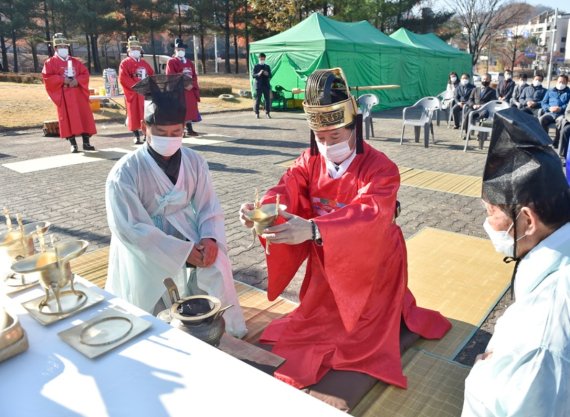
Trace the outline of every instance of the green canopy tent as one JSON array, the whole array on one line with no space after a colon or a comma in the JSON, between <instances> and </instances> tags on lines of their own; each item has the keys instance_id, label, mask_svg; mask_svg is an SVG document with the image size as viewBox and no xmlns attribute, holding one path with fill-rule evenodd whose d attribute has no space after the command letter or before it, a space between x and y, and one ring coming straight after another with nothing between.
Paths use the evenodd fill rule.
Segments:
<instances>
[{"instance_id":1,"label":"green canopy tent","mask_svg":"<svg viewBox=\"0 0 570 417\"><path fill-rule=\"evenodd\" d=\"M451 71L456 71L460 76L462 72L471 73L471 56L447 44L433 33L425 34L417 34L402 28L389 36L392 38L417 49L427 56L422 63L423 71L420 72L418 81L421 89L424 96L435 96L445 90L448 76Z\"/></svg>"},{"instance_id":2,"label":"green canopy tent","mask_svg":"<svg viewBox=\"0 0 570 417\"><path fill-rule=\"evenodd\" d=\"M424 51L390 38L365 21L350 23L336 21L315 13L289 30L269 38L254 42L250 46L249 66L251 71L258 60L258 54L264 52L267 56L266 60L272 69L271 85L273 90L279 85L289 91L293 88L304 88L307 77L316 69L338 67L342 67L351 86L360 86L388 84L400 84L401 88L393 90L360 90L358 94L373 93L380 96L380 108L389 108L407 105L426 95L427 90L418 80L423 71L422 67L428 54Z\"/></svg>"}]
</instances>

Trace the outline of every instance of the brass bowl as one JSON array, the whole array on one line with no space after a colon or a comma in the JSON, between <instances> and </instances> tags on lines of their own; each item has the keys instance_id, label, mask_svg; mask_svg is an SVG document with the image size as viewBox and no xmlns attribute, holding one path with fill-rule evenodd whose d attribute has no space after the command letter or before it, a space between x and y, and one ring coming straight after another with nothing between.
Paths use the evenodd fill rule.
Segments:
<instances>
[{"instance_id":1,"label":"brass bowl","mask_svg":"<svg viewBox=\"0 0 570 417\"><path fill-rule=\"evenodd\" d=\"M40 283L44 289L63 288L71 281L72 277L71 269L69 261L83 254L87 249L89 242L82 240L61 243L56 245L60 260L59 263L63 269L63 273L60 269L56 257L55 250L52 249L45 252L30 256L14 263L11 268L15 272L24 274L39 271L40 275Z\"/></svg>"},{"instance_id":2,"label":"brass bowl","mask_svg":"<svg viewBox=\"0 0 570 417\"><path fill-rule=\"evenodd\" d=\"M254 222L254 228L257 234L260 235L262 234L264 229L273 225L274 222L278 216L276 212L276 204L265 204L260 207L246 212L245 214L250 220ZM287 206L280 203L279 209L283 211L286 210Z\"/></svg>"},{"instance_id":3,"label":"brass bowl","mask_svg":"<svg viewBox=\"0 0 570 417\"><path fill-rule=\"evenodd\" d=\"M10 315L2 309L0 309L0 362L1 362L11 357L28 349L28 343L26 335L17 318L17 316Z\"/></svg>"},{"instance_id":4,"label":"brass bowl","mask_svg":"<svg viewBox=\"0 0 570 417\"><path fill-rule=\"evenodd\" d=\"M50 226L49 222L42 221L23 225L24 233L24 237L23 241L21 232L17 229L0 233L0 253L8 256L13 261L32 255L35 253L33 238L37 231L37 227L39 226L40 233L46 233Z\"/></svg>"}]
</instances>

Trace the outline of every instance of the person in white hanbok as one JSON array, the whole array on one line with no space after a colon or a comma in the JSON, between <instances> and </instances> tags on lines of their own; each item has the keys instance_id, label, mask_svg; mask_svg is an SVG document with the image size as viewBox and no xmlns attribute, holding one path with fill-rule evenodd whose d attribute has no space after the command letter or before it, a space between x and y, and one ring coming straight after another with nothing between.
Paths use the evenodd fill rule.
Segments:
<instances>
[{"instance_id":1,"label":"person in white hanbok","mask_svg":"<svg viewBox=\"0 0 570 417\"><path fill-rule=\"evenodd\" d=\"M156 314L170 305L163 280L169 276L174 280L182 296L205 292L220 299L223 305L234 305L225 313L226 331L236 337L243 337L247 332L243 315L236 294L226 244L223 212L214 190L207 163L199 154L189 148L181 147L185 112L184 95L184 77L180 75L155 75L138 83L132 88L145 96L144 122L148 139L147 144L122 158L111 170L106 183L106 206L109 226L112 233L110 249L108 278L105 289L151 313Z\"/></svg>"},{"instance_id":2,"label":"person in white hanbok","mask_svg":"<svg viewBox=\"0 0 570 417\"><path fill-rule=\"evenodd\" d=\"M495 115L492 137L483 178L483 201L488 215L484 227L497 250L506 255L505 261L515 261L513 276L514 302L497 322L491 339L484 353L480 355L465 382L463 417L503 416L532 417L570 417L570 190L563 173L560 161L551 146L551 140L541 127L537 119L512 107Z\"/></svg>"}]
</instances>

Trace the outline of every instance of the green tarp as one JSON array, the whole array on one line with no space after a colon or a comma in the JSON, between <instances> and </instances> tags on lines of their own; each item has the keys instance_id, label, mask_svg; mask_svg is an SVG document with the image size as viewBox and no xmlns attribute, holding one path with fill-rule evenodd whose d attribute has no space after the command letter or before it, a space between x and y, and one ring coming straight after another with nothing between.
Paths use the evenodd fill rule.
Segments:
<instances>
[{"instance_id":1,"label":"green tarp","mask_svg":"<svg viewBox=\"0 0 570 417\"><path fill-rule=\"evenodd\" d=\"M380 108L389 108L412 104L420 98L429 95L436 95L445 89L447 73L440 79L436 79L441 58L425 48L401 42L386 35L366 21L350 23L336 21L315 13L289 30L269 38L254 42L250 46L249 66L251 71L258 60L258 53L265 52L267 63L271 66L273 75L271 82L272 90L279 86L289 90L296 88L304 89L306 79L314 70L323 68L342 67L351 86L398 84L401 88L393 90L360 90L358 94L373 93L380 97ZM445 55L446 62L455 60ZM464 70L456 67L455 71L460 72ZM302 93L294 98L303 98ZM435 75L429 76L430 70Z\"/></svg>"}]
</instances>

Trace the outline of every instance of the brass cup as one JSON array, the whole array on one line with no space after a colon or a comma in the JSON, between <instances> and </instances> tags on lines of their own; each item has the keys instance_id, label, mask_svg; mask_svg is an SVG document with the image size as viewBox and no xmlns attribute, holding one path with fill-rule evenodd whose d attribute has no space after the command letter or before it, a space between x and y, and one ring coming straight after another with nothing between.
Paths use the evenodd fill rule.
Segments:
<instances>
[{"instance_id":1,"label":"brass cup","mask_svg":"<svg viewBox=\"0 0 570 417\"><path fill-rule=\"evenodd\" d=\"M14 262L15 261L29 256L35 254L35 249L33 239L37 231L37 226L39 226L41 234L47 232L50 226L49 222L42 221L26 224L23 226L24 232L23 240L20 230L16 229L0 233L0 254L6 256Z\"/></svg>"},{"instance_id":2,"label":"brass cup","mask_svg":"<svg viewBox=\"0 0 570 417\"><path fill-rule=\"evenodd\" d=\"M258 208L249 211L245 213L248 218L254 223L254 228L257 234L259 235L263 234L263 230L273 225L278 216L276 212L276 204L265 204ZM280 203L279 209L283 211L286 210L287 206Z\"/></svg>"}]
</instances>

